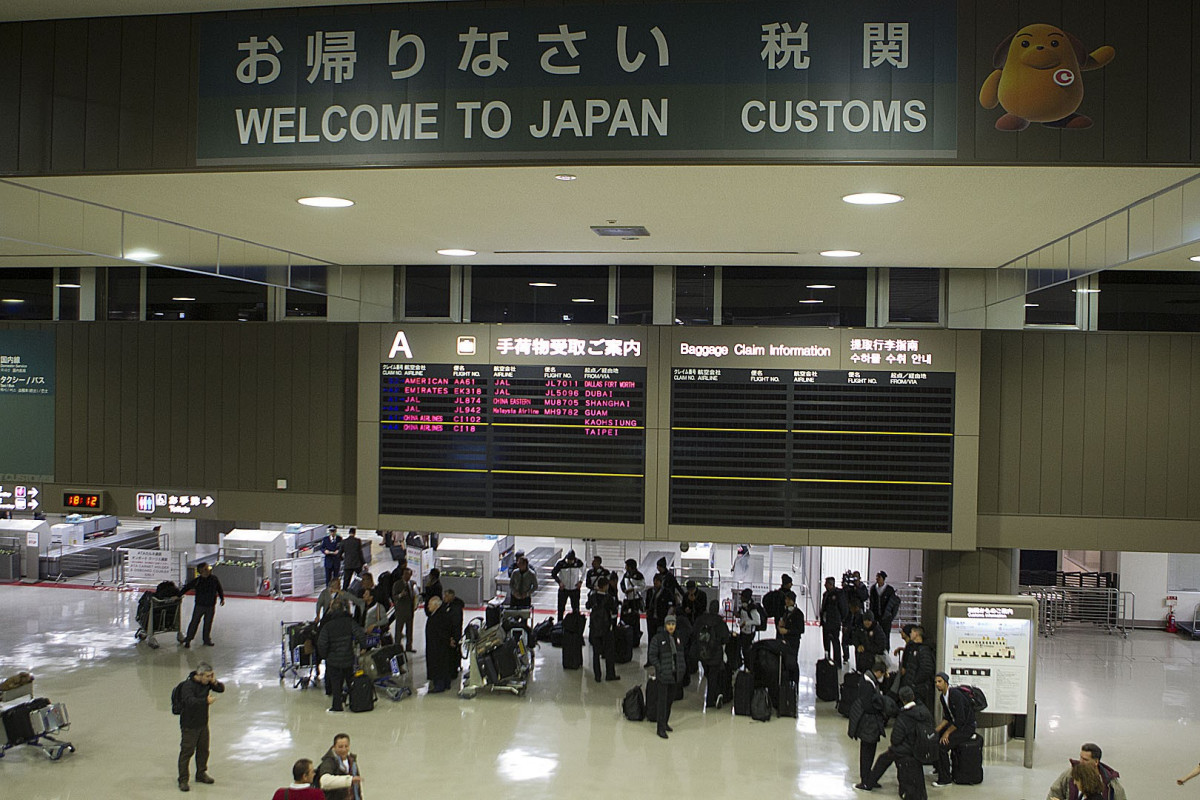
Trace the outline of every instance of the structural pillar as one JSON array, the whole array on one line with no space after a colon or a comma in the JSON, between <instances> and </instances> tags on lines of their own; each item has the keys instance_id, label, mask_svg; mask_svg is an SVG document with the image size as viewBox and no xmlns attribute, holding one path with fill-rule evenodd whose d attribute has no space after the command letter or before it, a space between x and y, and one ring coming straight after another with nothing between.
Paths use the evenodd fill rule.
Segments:
<instances>
[{"instance_id":1,"label":"structural pillar","mask_svg":"<svg viewBox=\"0 0 1200 800\"><path fill-rule=\"evenodd\" d=\"M973 551L926 550L924 554L924 568L922 604L922 621L926 631L926 641L936 642L939 633L936 629L938 596L945 593L1013 595L1017 593L1019 569L1019 549L980 548Z\"/></svg>"}]
</instances>

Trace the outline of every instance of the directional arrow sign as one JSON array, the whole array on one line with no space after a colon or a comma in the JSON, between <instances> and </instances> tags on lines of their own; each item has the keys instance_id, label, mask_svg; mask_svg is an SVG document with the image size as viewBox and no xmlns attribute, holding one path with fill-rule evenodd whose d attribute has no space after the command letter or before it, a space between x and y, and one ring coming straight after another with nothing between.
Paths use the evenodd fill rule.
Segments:
<instances>
[{"instance_id":1,"label":"directional arrow sign","mask_svg":"<svg viewBox=\"0 0 1200 800\"><path fill-rule=\"evenodd\" d=\"M211 496L207 496L202 500L204 507L211 507L215 501Z\"/></svg>"},{"instance_id":2,"label":"directional arrow sign","mask_svg":"<svg viewBox=\"0 0 1200 800\"><path fill-rule=\"evenodd\" d=\"M29 497L34 498L38 496L39 490L35 487L30 487L29 492Z\"/></svg>"},{"instance_id":3,"label":"directional arrow sign","mask_svg":"<svg viewBox=\"0 0 1200 800\"><path fill-rule=\"evenodd\" d=\"M30 510L36 510L40 504L35 500L30 499L28 506Z\"/></svg>"}]
</instances>

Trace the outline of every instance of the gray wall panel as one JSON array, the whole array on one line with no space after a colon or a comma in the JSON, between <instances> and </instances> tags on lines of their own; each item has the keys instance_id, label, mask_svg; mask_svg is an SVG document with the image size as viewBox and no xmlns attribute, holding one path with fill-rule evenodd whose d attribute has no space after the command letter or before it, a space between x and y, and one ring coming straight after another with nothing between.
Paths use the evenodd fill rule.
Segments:
<instances>
[{"instance_id":1,"label":"gray wall panel","mask_svg":"<svg viewBox=\"0 0 1200 800\"><path fill-rule=\"evenodd\" d=\"M86 137L84 144L84 169L93 171L102 170L115 170L118 166L120 119L120 82L113 79L120 72L122 39L120 18L104 18L89 21L87 42Z\"/></svg>"},{"instance_id":2,"label":"gray wall panel","mask_svg":"<svg viewBox=\"0 0 1200 800\"><path fill-rule=\"evenodd\" d=\"M20 110L21 81L17 80L0 81L0 172L16 172L19 166ZM22 43L22 26L17 23L0 24L0 74L11 76L19 76L21 67Z\"/></svg>"},{"instance_id":3,"label":"gray wall panel","mask_svg":"<svg viewBox=\"0 0 1200 800\"><path fill-rule=\"evenodd\" d=\"M1193 350L1195 343L1191 337L1170 337L1169 374L1168 386L1169 398L1165 410L1168 429L1168 443L1164 485L1166 490L1165 517L1178 518L1186 517L1189 512L1188 494L1191 456L1195 449L1188 436L1178 433L1187 429L1193 414L1192 378L1196 370Z\"/></svg>"},{"instance_id":4,"label":"gray wall panel","mask_svg":"<svg viewBox=\"0 0 1200 800\"><path fill-rule=\"evenodd\" d=\"M1124 447L1124 467L1122 485L1124 492L1122 514L1128 516L1158 516L1158 514L1147 514L1146 500L1147 490L1147 428L1149 377L1149 336L1130 335L1128 339L1128 359L1124 372L1126 380L1125 405L1123 417L1114 418L1114 423L1125 428Z\"/></svg>"},{"instance_id":5,"label":"gray wall panel","mask_svg":"<svg viewBox=\"0 0 1200 800\"><path fill-rule=\"evenodd\" d=\"M988 385L989 390L980 392L979 403L980 413L979 504L980 511L994 513L999 509L999 477L1000 473L999 454L1001 435L999 420L1000 396L994 385ZM1001 364L1002 336L983 336L980 344L981 364L996 365ZM998 369L993 365L992 371Z\"/></svg>"},{"instance_id":6,"label":"gray wall panel","mask_svg":"<svg viewBox=\"0 0 1200 800\"><path fill-rule=\"evenodd\" d=\"M1146 474L1145 517L1168 517L1167 491L1170 469L1169 460L1171 432L1170 410L1173 404L1170 388L1171 355L1173 340L1167 337L1148 337L1148 356L1147 360L1148 378L1145 407L1143 412L1145 419L1145 468Z\"/></svg>"},{"instance_id":7,"label":"gray wall panel","mask_svg":"<svg viewBox=\"0 0 1200 800\"><path fill-rule=\"evenodd\" d=\"M1085 421L1083 397L1085 390L1085 374L1084 365L1086 337L1066 334L1063 339L1064 365L1062 388L1063 396L1062 479L1062 499L1059 514L1083 514L1084 477L1083 458Z\"/></svg>"},{"instance_id":8,"label":"gray wall panel","mask_svg":"<svg viewBox=\"0 0 1200 800\"><path fill-rule=\"evenodd\" d=\"M21 88L19 107L20 114L18 156L19 169L25 173L46 170L50 162L53 85L53 22L39 21L24 24L22 28L21 55L19 72Z\"/></svg>"},{"instance_id":9,"label":"gray wall panel","mask_svg":"<svg viewBox=\"0 0 1200 800\"><path fill-rule=\"evenodd\" d=\"M1043 408L1041 394L1043 382L1043 346L1046 334L1030 333L1021 340L1022 351L1020 416L1021 422L1017 433L1020 450L1018 459L1020 476L1018 508L1024 513L1036 513L1040 507L1043 481L1042 470L1042 448L1038 446L1042 440L1040 418Z\"/></svg>"},{"instance_id":10,"label":"gray wall panel","mask_svg":"<svg viewBox=\"0 0 1200 800\"><path fill-rule=\"evenodd\" d=\"M1128 364L1129 336L1106 336L1105 382L1101 389L1104 397L1103 419L1105 423L1102 486L1103 495L1102 502L1097 508L1102 515L1120 516L1124 514L1124 491L1127 475L1126 454L1127 450L1126 439L1128 433L1127 406L1127 394L1130 377L1127 373Z\"/></svg>"},{"instance_id":11,"label":"gray wall panel","mask_svg":"<svg viewBox=\"0 0 1200 800\"><path fill-rule=\"evenodd\" d=\"M1005 508L1017 507L1020 502L1020 480L1005 480L1005 476L1018 476L1020 467L1021 417L1023 388L1021 382L1022 341L1018 338L1010 338L1002 341L1000 368L1006 374L1012 376L1010 380L1002 382L998 389L1000 397L999 479L998 492L1000 507Z\"/></svg>"},{"instance_id":12,"label":"gray wall panel","mask_svg":"<svg viewBox=\"0 0 1200 800\"><path fill-rule=\"evenodd\" d=\"M54 25L54 47L53 94L51 124L51 166L55 172L75 172L83 169L86 132L86 109L88 40L86 19L57 20Z\"/></svg>"},{"instance_id":13,"label":"gray wall panel","mask_svg":"<svg viewBox=\"0 0 1200 800\"><path fill-rule=\"evenodd\" d=\"M1061 513L1063 490L1063 416L1065 401L1063 376L1064 364L1064 337L1046 334L1042 336L1042 382L1040 394L1041 422L1039 436L1042 454L1040 468L1042 486L1039 505L1035 513L1050 514ZM1031 396L1038 396L1038 386L1027 389ZM1036 424L1031 422L1029 427L1036 430Z\"/></svg>"}]
</instances>

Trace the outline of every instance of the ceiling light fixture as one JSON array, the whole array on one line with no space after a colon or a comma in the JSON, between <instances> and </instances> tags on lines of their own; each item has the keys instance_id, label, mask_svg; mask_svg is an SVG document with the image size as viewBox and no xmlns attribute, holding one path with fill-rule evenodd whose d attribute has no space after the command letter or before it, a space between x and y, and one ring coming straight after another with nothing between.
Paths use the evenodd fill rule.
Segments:
<instances>
[{"instance_id":1,"label":"ceiling light fixture","mask_svg":"<svg viewBox=\"0 0 1200 800\"><path fill-rule=\"evenodd\" d=\"M561 173L563 174L556 174L554 177L556 180L566 182L577 180L577 176L572 174Z\"/></svg>"},{"instance_id":2,"label":"ceiling light fixture","mask_svg":"<svg viewBox=\"0 0 1200 800\"><path fill-rule=\"evenodd\" d=\"M1089 288L1078 288L1076 289L1072 289L1072 292L1076 293L1085 294L1091 294L1100 293L1101 289Z\"/></svg>"},{"instance_id":3,"label":"ceiling light fixture","mask_svg":"<svg viewBox=\"0 0 1200 800\"><path fill-rule=\"evenodd\" d=\"M468 249L454 248L438 249L437 252L439 255L453 257L468 257L476 255L477 251Z\"/></svg>"},{"instance_id":4,"label":"ceiling light fixture","mask_svg":"<svg viewBox=\"0 0 1200 800\"><path fill-rule=\"evenodd\" d=\"M126 251L124 258L129 260L140 261L151 261L159 258L160 254L156 252L139 248Z\"/></svg>"},{"instance_id":5,"label":"ceiling light fixture","mask_svg":"<svg viewBox=\"0 0 1200 800\"><path fill-rule=\"evenodd\" d=\"M542 288L545 287L556 287L558 283L546 282L530 282L528 285L532 287Z\"/></svg>"},{"instance_id":6,"label":"ceiling light fixture","mask_svg":"<svg viewBox=\"0 0 1200 800\"><path fill-rule=\"evenodd\" d=\"M1196 255L1198 256L1193 256L1188 260L1195 262L1200 262L1200 255Z\"/></svg>"},{"instance_id":7,"label":"ceiling light fixture","mask_svg":"<svg viewBox=\"0 0 1200 800\"><path fill-rule=\"evenodd\" d=\"M1035 308L1040 307L1040 304L1034 303L1025 303L1024 306L1026 308Z\"/></svg>"},{"instance_id":8,"label":"ceiling light fixture","mask_svg":"<svg viewBox=\"0 0 1200 800\"><path fill-rule=\"evenodd\" d=\"M572 298L572 303L593 303L596 301L592 298Z\"/></svg>"},{"instance_id":9,"label":"ceiling light fixture","mask_svg":"<svg viewBox=\"0 0 1200 800\"><path fill-rule=\"evenodd\" d=\"M802 304L820 304L824 302L823 300L819 299L811 298L799 300L798 302Z\"/></svg>"},{"instance_id":10,"label":"ceiling light fixture","mask_svg":"<svg viewBox=\"0 0 1200 800\"><path fill-rule=\"evenodd\" d=\"M0 303L11 304L22 304L25 302L23 299L15 298L4 298L0 299Z\"/></svg>"},{"instance_id":11,"label":"ceiling light fixture","mask_svg":"<svg viewBox=\"0 0 1200 800\"><path fill-rule=\"evenodd\" d=\"M897 203L902 201L906 198L900 195L892 193L870 192L864 192L846 195L842 199L845 203L857 205L883 205Z\"/></svg>"},{"instance_id":12,"label":"ceiling light fixture","mask_svg":"<svg viewBox=\"0 0 1200 800\"><path fill-rule=\"evenodd\" d=\"M81 284L75 283L59 283L55 284L57 288L72 289L78 289L82 288Z\"/></svg>"},{"instance_id":13,"label":"ceiling light fixture","mask_svg":"<svg viewBox=\"0 0 1200 800\"><path fill-rule=\"evenodd\" d=\"M312 196L299 198L297 202L302 205L310 207L323 208L340 208L349 207L355 205L354 201L344 198L328 196Z\"/></svg>"},{"instance_id":14,"label":"ceiling light fixture","mask_svg":"<svg viewBox=\"0 0 1200 800\"><path fill-rule=\"evenodd\" d=\"M185 296L177 296L175 297L171 297L172 301L184 302L191 301L195 301L196 299L195 297Z\"/></svg>"},{"instance_id":15,"label":"ceiling light fixture","mask_svg":"<svg viewBox=\"0 0 1200 800\"><path fill-rule=\"evenodd\" d=\"M806 288L814 290L823 290L836 288L835 285L829 284L819 284L815 284L807 285Z\"/></svg>"},{"instance_id":16,"label":"ceiling light fixture","mask_svg":"<svg viewBox=\"0 0 1200 800\"><path fill-rule=\"evenodd\" d=\"M847 258L861 256L861 251L834 249L836 250L828 250L819 252L821 256L833 258Z\"/></svg>"}]
</instances>

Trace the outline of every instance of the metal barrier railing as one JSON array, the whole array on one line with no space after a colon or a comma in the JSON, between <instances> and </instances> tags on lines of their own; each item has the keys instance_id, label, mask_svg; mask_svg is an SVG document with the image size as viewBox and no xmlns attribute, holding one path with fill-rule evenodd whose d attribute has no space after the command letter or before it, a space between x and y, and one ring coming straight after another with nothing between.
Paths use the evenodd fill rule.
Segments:
<instances>
[{"instance_id":1,"label":"metal barrier railing","mask_svg":"<svg viewBox=\"0 0 1200 800\"><path fill-rule=\"evenodd\" d=\"M897 596L900 600L900 607L894 622L897 626L908 624L920 625L922 619L923 581L912 581L896 584L896 590Z\"/></svg>"},{"instance_id":2,"label":"metal barrier railing","mask_svg":"<svg viewBox=\"0 0 1200 800\"><path fill-rule=\"evenodd\" d=\"M1101 628L1108 634L1117 633L1126 638L1135 618L1135 598L1133 593L1116 589L1095 587L1047 586L1020 586L1019 594L1036 598L1039 602L1039 635L1053 636L1066 625L1077 624Z\"/></svg>"},{"instance_id":3,"label":"metal barrier railing","mask_svg":"<svg viewBox=\"0 0 1200 800\"><path fill-rule=\"evenodd\" d=\"M294 596L294 576L297 570L311 569L313 577L313 583L314 593L322 590L326 583L325 579L324 560L323 555L311 553L294 557L275 560L271 563L270 572L271 595L281 601L290 596Z\"/></svg>"}]
</instances>

